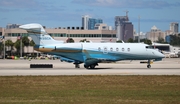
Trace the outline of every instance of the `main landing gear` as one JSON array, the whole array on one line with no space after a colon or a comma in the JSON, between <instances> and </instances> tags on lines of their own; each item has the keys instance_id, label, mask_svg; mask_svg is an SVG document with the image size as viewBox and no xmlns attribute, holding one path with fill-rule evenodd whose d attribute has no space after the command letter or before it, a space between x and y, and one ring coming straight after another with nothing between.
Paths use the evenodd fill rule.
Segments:
<instances>
[{"instance_id":1,"label":"main landing gear","mask_svg":"<svg viewBox=\"0 0 180 104\"><path fill-rule=\"evenodd\" d=\"M75 68L80 68L80 65L79 64L75 64Z\"/></svg>"},{"instance_id":2,"label":"main landing gear","mask_svg":"<svg viewBox=\"0 0 180 104\"><path fill-rule=\"evenodd\" d=\"M75 65L75 68L80 68L80 66L81 62L76 62L72 63Z\"/></svg>"},{"instance_id":3,"label":"main landing gear","mask_svg":"<svg viewBox=\"0 0 180 104\"><path fill-rule=\"evenodd\" d=\"M147 68L151 68L150 62L152 61L150 60L148 60L148 63Z\"/></svg>"},{"instance_id":4,"label":"main landing gear","mask_svg":"<svg viewBox=\"0 0 180 104\"><path fill-rule=\"evenodd\" d=\"M86 65L84 65L84 68L89 69L94 69L96 65L97 66L98 65L97 62L96 64Z\"/></svg>"}]
</instances>

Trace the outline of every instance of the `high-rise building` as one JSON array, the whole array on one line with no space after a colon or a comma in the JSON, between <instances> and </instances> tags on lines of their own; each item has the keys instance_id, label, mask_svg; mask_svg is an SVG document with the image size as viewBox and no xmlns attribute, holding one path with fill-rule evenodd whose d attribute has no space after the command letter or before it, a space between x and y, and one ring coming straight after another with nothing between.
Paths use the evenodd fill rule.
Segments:
<instances>
[{"instance_id":1,"label":"high-rise building","mask_svg":"<svg viewBox=\"0 0 180 104\"><path fill-rule=\"evenodd\" d=\"M95 25L101 23L103 23L103 20L101 19L89 18L88 25L88 30L94 30L95 29Z\"/></svg>"},{"instance_id":2,"label":"high-rise building","mask_svg":"<svg viewBox=\"0 0 180 104\"><path fill-rule=\"evenodd\" d=\"M95 28L95 24L99 23L103 23L103 20L101 19L96 19L91 17L87 15L84 15L82 18L82 27L86 30L94 30Z\"/></svg>"},{"instance_id":3,"label":"high-rise building","mask_svg":"<svg viewBox=\"0 0 180 104\"><path fill-rule=\"evenodd\" d=\"M130 23L127 15L125 16L116 16L115 19L115 28L117 32L117 40L122 40L126 42L126 40L127 42L129 38L132 38L133 40L133 26L131 21Z\"/></svg>"},{"instance_id":4,"label":"high-rise building","mask_svg":"<svg viewBox=\"0 0 180 104\"><path fill-rule=\"evenodd\" d=\"M157 40L159 39L164 39L165 41L165 32L163 32L155 26L152 27L150 32L147 32L147 38L153 42L159 41Z\"/></svg>"},{"instance_id":5,"label":"high-rise building","mask_svg":"<svg viewBox=\"0 0 180 104\"><path fill-rule=\"evenodd\" d=\"M177 34L178 32L179 24L177 22L173 22L171 23L170 24L170 30L172 33L173 34Z\"/></svg>"},{"instance_id":6,"label":"high-rise building","mask_svg":"<svg viewBox=\"0 0 180 104\"><path fill-rule=\"evenodd\" d=\"M90 17L88 16L90 15L86 15L82 16L82 27L85 29L83 30L88 30L88 22Z\"/></svg>"},{"instance_id":7,"label":"high-rise building","mask_svg":"<svg viewBox=\"0 0 180 104\"><path fill-rule=\"evenodd\" d=\"M115 19L115 28L117 31L117 27L121 24L122 24L127 21L129 21L127 16L116 16Z\"/></svg>"}]
</instances>

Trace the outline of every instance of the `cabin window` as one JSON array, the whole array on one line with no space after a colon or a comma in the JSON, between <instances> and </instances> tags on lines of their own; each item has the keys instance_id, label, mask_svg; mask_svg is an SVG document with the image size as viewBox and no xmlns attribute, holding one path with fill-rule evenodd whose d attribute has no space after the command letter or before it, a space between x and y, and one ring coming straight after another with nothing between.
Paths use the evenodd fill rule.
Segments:
<instances>
[{"instance_id":1,"label":"cabin window","mask_svg":"<svg viewBox=\"0 0 180 104\"><path fill-rule=\"evenodd\" d=\"M119 48L116 48L116 51L119 51Z\"/></svg>"},{"instance_id":2,"label":"cabin window","mask_svg":"<svg viewBox=\"0 0 180 104\"><path fill-rule=\"evenodd\" d=\"M124 48L122 48L122 51L124 51Z\"/></svg>"},{"instance_id":3,"label":"cabin window","mask_svg":"<svg viewBox=\"0 0 180 104\"><path fill-rule=\"evenodd\" d=\"M101 51L101 48L99 46L98 50Z\"/></svg>"},{"instance_id":4,"label":"cabin window","mask_svg":"<svg viewBox=\"0 0 180 104\"><path fill-rule=\"evenodd\" d=\"M130 51L130 48L126 49L129 51Z\"/></svg>"},{"instance_id":5,"label":"cabin window","mask_svg":"<svg viewBox=\"0 0 180 104\"><path fill-rule=\"evenodd\" d=\"M113 48L111 46L110 51L113 51Z\"/></svg>"},{"instance_id":6,"label":"cabin window","mask_svg":"<svg viewBox=\"0 0 180 104\"><path fill-rule=\"evenodd\" d=\"M105 46L104 51L107 51L107 48Z\"/></svg>"}]
</instances>

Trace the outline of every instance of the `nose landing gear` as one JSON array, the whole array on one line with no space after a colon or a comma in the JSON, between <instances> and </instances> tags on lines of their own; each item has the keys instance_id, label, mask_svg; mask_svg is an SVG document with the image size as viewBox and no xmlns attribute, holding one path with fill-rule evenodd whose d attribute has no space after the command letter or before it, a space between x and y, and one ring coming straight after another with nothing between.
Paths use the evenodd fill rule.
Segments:
<instances>
[{"instance_id":1,"label":"nose landing gear","mask_svg":"<svg viewBox=\"0 0 180 104\"><path fill-rule=\"evenodd\" d=\"M151 65L147 65L147 68L151 68Z\"/></svg>"},{"instance_id":2,"label":"nose landing gear","mask_svg":"<svg viewBox=\"0 0 180 104\"><path fill-rule=\"evenodd\" d=\"M150 62L152 61L150 60L148 60L148 61L147 65L148 63L147 68L151 68Z\"/></svg>"}]
</instances>

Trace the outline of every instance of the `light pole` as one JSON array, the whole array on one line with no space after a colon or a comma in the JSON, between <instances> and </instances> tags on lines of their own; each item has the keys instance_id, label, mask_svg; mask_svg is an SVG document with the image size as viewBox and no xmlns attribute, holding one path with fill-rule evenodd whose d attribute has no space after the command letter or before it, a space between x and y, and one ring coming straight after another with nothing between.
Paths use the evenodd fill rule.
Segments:
<instances>
[{"instance_id":1,"label":"light pole","mask_svg":"<svg viewBox=\"0 0 180 104\"><path fill-rule=\"evenodd\" d=\"M22 34L21 32L20 39L20 56L22 59Z\"/></svg>"},{"instance_id":2,"label":"light pole","mask_svg":"<svg viewBox=\"0 0 180 104\"><path fill-rule=\"evenodd\" d=\"M140 15L138 18L138 43L140 43Z\"/></svg>"},{"instance_id":3,"label":"light pole","mask_svg":"<svg viewBox=\"0 0 180 104\"><path fill-rule=\"evenodd\" d=\"M4 60L5 58L5 52L6 54L5 48L6 50L5 45L5 36L3 37L4 39L3 38L4 44Z\"/></svg>"}]
</instances>

